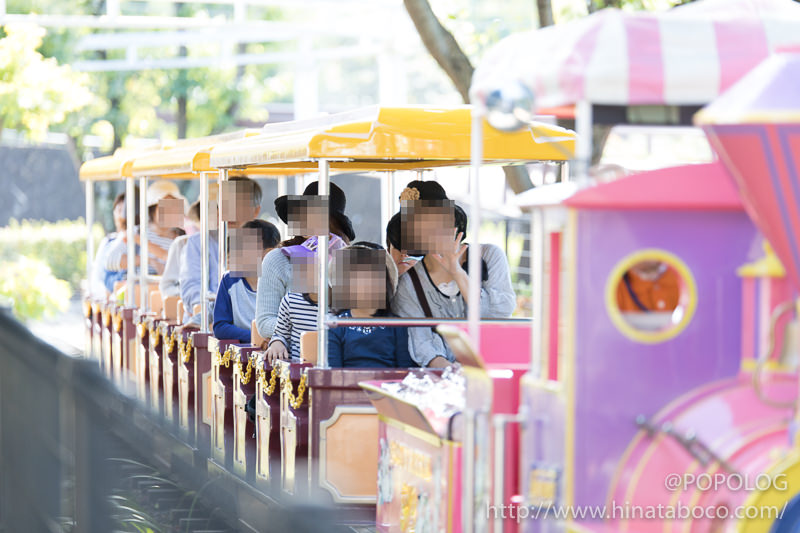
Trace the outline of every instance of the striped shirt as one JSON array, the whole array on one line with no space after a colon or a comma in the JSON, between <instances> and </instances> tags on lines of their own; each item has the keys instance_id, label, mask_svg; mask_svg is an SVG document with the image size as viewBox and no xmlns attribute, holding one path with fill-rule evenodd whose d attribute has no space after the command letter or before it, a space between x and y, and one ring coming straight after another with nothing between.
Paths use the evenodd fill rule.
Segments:
<instances>
[{"instance_id":1,"label":"striped shirt","mask_svg":"<svg viewBox=\"0 0 800 533\"><path fill-rule=\"evenodd\" d=\"M106 258L106 270L111 271L120 271L125 270L121 264L122 258L127 256L127 243L123 241L122 236L125 232L125 230L118 233L119 238L114 241L114 246L109 250L109 254ZM154 230L148 228L147 233L149 246L157 246L161 248L165 251L168 251L173 240L172 238L157 235ZM139 235L139 227L135 226L134 231L135 235ZM153 257L157 262L164 264L166 261ZM139 245L136 245L136 253L139 254ZM155 270L151 267L149 271L155 274Z\"/></svg>"},{"instance_id":2,"label":"striped shirt","mask_svg":"<svg viewBox=\"0 0 800 533\"><path fill-rule=\"evenodd\" d=\"M269 344L279 339L285 345L293 359L300 359L300 337L303 332L317 330L317 314L318 306L306 299L302 293L288 292L281 301L279 308L275 328Z\"/></svg>"}]
</instances>

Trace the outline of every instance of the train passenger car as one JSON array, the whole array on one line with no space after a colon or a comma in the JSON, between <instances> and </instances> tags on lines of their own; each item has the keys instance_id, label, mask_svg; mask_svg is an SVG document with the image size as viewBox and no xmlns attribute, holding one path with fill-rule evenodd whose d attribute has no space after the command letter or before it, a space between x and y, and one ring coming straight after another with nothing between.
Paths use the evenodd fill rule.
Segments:
<instances>
[{"instance_id":1,"label":"train passenger car","mask_svg":"<svg viewBox=\"0 0 800 533\"><path fill-rule=\"evenodd\" d=\"M327 369L325 329L330 322L326 319L324 297L318 319L323 326L315 343L304 342L305 363L267 363L257 346L212 337L208 331L208 306L205 298L200 307L201 320L199 332L183 326L172 305L162 305L159 313L148 290L136 292L137 287L147 287L151 279L129 273L125 305L114 305L114 312L127 313L129 328L121 327L119 345L129 346L128 355L111 365L120 384L132 383L140 399L166 418L184 444L172 450L172 468L198 468L245 499L262 499L268 494L310 497L335 504L344 511L343 521L374 523L378 465L377 416L358 382L401 378L408 370ZM199 178L201 193L201 229L203 248L209 250L210 188L221 190L229 175L290 175L320 168L321 191L330 171L389 171L384 179L389 183L395 170L416 170L468 164L471 137L468 107L445 109L420 106L403 108L374 108L316 120L267 126L256 134L240 132L230 135L191 140L125 160L117 179L125 179L130 192L137 178L145 189L149 180ZM572 155L574 133L559 128L540 124L536 129L519 134L510 141L493 133L486 136L485 162L544 160L564 161ZM502 412L510 412L517 403L518 380L526 367L498 350L493 362L511 371L502 373L495 397ZM488 325L487 330L511 338L529 338L529 320ZM246 397L254 392L256 397L256 424L249 422L243 410ZM130 254L147 253L146 220L140 227L141 250L129 250ZM220 209L218 222L220 250L224 250L225 226ZM501 470L515 473L516 453L512 453ZM243 510L242 522L257 528L257 519ZM443 320L422 320L410 325L436 325ZM208 272L208 254L203 254L202 276ZM134 241L132 228L128 229L128 242ZM320 283L327 284L323 267ZM519 491L513 483L506 491ZM492 400L481 394L481 403ZM217 185L208 185L217 176Z\"/></svg>"}]
</instances>

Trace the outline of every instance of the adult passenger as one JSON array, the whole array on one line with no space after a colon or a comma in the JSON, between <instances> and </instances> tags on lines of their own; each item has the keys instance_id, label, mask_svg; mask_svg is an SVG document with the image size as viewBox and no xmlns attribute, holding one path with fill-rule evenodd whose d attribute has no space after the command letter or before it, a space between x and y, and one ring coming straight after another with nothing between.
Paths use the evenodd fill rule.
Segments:
<instances>
[{"instance_id":1,"label":"adult passenger","mask_svg":"<svg viewBox=\"0 0 800 533\"><path fill-rule=\"evenodd\" d=\"M180 296L180 262L182 254L189 236L197 232L195 227L199 226L200 208L199 200L190 205L186 218L185 227L186 234L178 237L174 239L170 246L161 279L159 283L159 290L162 300L174 296Z\"/></svg>"},{"instance_id":2,"label":"adult passenger","mask_svg":"<svg viewBox=\"0 0 800 533\"><path fill-rule=\"evenodd\" d=\"M414 254L421 254L425 257L400 278L397 292L392 302L392 310L398 317L466 318L468 298L467 252L469 247L462 242L467 230L467 217L463 210L449 200L443 188L436 182L411 181L400 196L405 214L402 221L402 249ZM512 287L507 259L499 247L489 244L481 244L480 249L482 261L480 304L481 318L508 318L514 312L516 297ZM443 340L431 327L409 328L409 351L413 360L422 367L443 367L454 361L453 353Z\"/></svg>"},{"instance_id":3,"label":"adult passenger","mask_svg":"<svg viewBox=\"0 0 800 533\"><path fill-rule=\"evenodd\" d=\"M269 339L274 332L281 302L292 286L292 260L295 255L299 258L306 254L303 244L309 240L309 236L296 236L281 243L278 249L273 250L266 255L261 266L262 270L257 289L256 324L259 334L265 338L264 349L269 343ZM342 189L333 183L329 183L329 207L328 226L331 236L336 236L340 239L331 238L329 242L329 251L333 245L348 244L356 237L350 220L345 213L346 197ZM289 219L289 196L276 197L275 204L276 213L283 222L290 225L290 233L294 222ZM318 182L313 182L306 187L302 196L318 196ZM301 293L314 291L294 291Z\"/></svg>"},{"instance_id":4,"label":"adult passenger","mask_svg":"<svg viewBox=\"0 0 800 533\"><path fill-rule=\"evenodd\" d=\"M115 231L108 233L101 241L98 246L92 266L91 279L91 290L90 297L97 299L106 299L110 291L106 287L105 283L106 271L106 262L108 254L117 238L121 238L121 234L125 229L125 193L120 193L114 200L112 206L112 213Z\"/></svg>"},{"instance_id":5,"label":"adult passenger","mask_svg":"<svg viewBox=\"0 0 800 533\"><path fill-rule=\"evenodd\" d=\"M201 297L206 293L216 294L219 286L219 271L218 242L217 231L210 231L208 250L208 278L205 283L201 283L201 234L197 233L189 236L182 254L180 264L180 293L184 307L184 324L196 326L200 324L200 314L193 315L192 311L195 305L201 304ZM229 181L236 183L236 201L239 208L236 213L236 220L228 220L228 229L235 229L248 220L258 218L261 210L262 191L259 185L254 181L248 178L236 177ZM213 309L209 309L209 316L213 316ZM216 217L216 213L212 211L211 216ZM204 286L205 291L200 289Z\"/></svg>"},{"instance_id":6,"label":"adult passenger","mask_svg":"<svg viewBox=\"0 0 800 533\"><path fill-rule=\"evenodd\" d=\"M398 212L392 217L387 225L386 232L386 249L394 261L398 271L398 275L401 276L417 263L418 258L409 255L402 249L401 240L401 213Z\"/></svg>"}]
</instances>

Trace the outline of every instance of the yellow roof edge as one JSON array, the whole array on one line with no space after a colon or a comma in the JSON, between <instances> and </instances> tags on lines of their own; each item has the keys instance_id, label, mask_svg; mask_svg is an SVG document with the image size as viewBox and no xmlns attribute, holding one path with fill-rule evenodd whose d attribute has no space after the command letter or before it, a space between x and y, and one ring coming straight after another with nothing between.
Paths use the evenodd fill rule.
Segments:
<instances>
[{"instance_id":1,"label":"yellow roof edge","mask_svg":"<svg viewBox=\"0 0 800 533\"><path fill-rule=\"evenodd\" d=\"M754 261L741 266L737 270L737 274L741 277L768 277L781 278L786 276L786 270L777 256L772 249L771 245L766 240L763 242L764 256Z\"/></svg>"},{"instance_id":2,"label":"yellow roof edge","mask_svg":"<svg viewBox=\"0 0 800 533\"><path fill-rule=\"evenodd\" d=\"M305 166L316 159L348 159L351 167L364 160L370 167L380 160L388 170L399 165L420 168L445 165L450 160L455 166L470 158L471 110L469 106L445 107L422 106L372 107L342 115L331 115L326 121L312 120L281 124L263 128L262 136L215 146L211 153L211 164L217 168L239 168L281 165L289 167L299 164ZM563 161L571 159L574 155L576 133L542 121L517 133L502 133L487 126L484 131L484 161L491 163L496 162Z\"/></svg>"}]
</instances>

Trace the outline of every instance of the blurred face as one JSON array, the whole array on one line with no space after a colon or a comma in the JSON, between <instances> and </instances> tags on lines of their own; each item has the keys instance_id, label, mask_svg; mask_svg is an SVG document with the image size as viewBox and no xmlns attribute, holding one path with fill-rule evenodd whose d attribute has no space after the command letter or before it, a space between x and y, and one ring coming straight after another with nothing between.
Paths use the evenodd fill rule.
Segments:
<instances>
[{"instance_id":1,"label":"blurred face","mask_svg":"<svg viewBox=\"0 0 800 533\"><path fill-rule=\"evenodd\" d=\"M386 255L384 251L380 250L354 248L337 250L334 254L334 273L332 287L332 306L341 309L383 309L387 307L386 280Z\"/></svg>"},{"instance_id":2,"label":"blurred face","mask_svg":"<svg viewBox=\"0 0 800 533\"><path fill-rule=\"evenodd\" d=\"M264 252L261 239L260 232L257 228L235 228L230 231L229 240L230 245L229 266L232 275L240 277L256 277L260 275L261 271L260 267Z\"/></svg>"},{"instance_id":3,"label":"blurred face","mask_svg":"<svg viewBox=\"0 0 800 533\"><path fill-rule=\"evenodd\" d=\"M292 277L291 292L308 293L316 293L318 285L318 276L315 258L313 255L308 257L298 257L296 256L291 258Z\"/></svg>"},{"instance_id":4,"label":"blurred face","mask_svg":"<svg viewBox=\"0 0 800 533\"><path fill-rule=\"evenodd\" d=\"M184 220L184 204L183 200L174 198L170 195L158 201L155 221L157 225L163 228L167 228L182 227Z\"/></svg>"},{"instance_id":5,"label":"blurred face","mask_svg":"<svg viewBox=\"0 0 800 533\"><path fill-rule=\"evenodd\" d=\"M288 232L289 236L300 236L325 235L329 233L329 196L307 195L309 196L289 196L287 199L287 210Z\"/></svg>"},{"instance_id":6,"label":"blurred face","mask_svg":"<svg viewBox=\"0 0 800 533\"><path fill-rule=\"evenodd\" d=\"M409 254L420 255L431 253L445 253L448 249L452 249L455 221L454 203L450 200L438 201L427 201L414 200L402 202L401 211L401 245Z\"/></svg>"},{"instance_id":7,"label":"blurred face","mask_svg":"<svg viewBox=\"0 0 800 533\"><path fill-rule=\"evenodd\" d=\"M255 206L253 202L255 191L253 182L243 181L227 181L222 183L221 198L221 217L223 221L227 222L229 228L237 228L246 222L257 217L260 211L260 206Z\"/></svg>"},{"instance_id":8,"label":"blurred face","mask_svg":"<svg viewBox=\"0 0 800 533\"><path fill-rule=\"evenodd\" d=\"M113 218L116 231L121 231L125 226L126 221L125 214L125 208L124 201L121 201L114 207L113 212Z\"/></svg>"}]
</instances>

